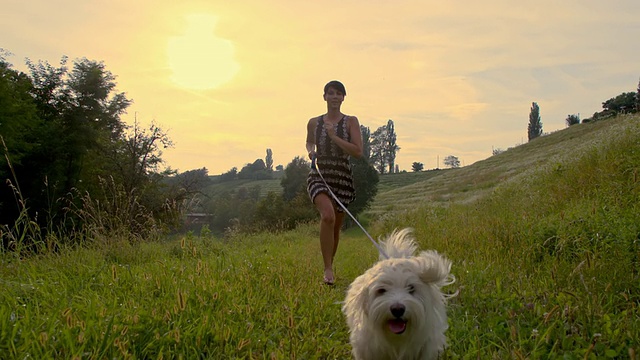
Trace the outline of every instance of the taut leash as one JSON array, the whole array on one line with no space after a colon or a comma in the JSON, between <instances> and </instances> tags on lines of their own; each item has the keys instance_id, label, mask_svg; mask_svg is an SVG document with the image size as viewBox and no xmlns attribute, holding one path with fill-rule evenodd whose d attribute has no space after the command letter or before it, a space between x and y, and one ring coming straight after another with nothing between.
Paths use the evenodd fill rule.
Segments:
<instances>
[{"instance_id":1,"label":"taut leash","mask_svg":"<svg viewBox=\"0 0 640 360\"><path fill-rule=\"evenodd\" d=\"M318 173L321 179L327 188L330 194L336 202L351 218L361 229L377 249L382 256L386 259L389 258L378 242L374 240L371 236L366 230L349 211L342 203L333 192L330 187L327 183L319 169L316 165L316 156L312 156L312 162L311 167Z\"/></svg>"}]
</instances>

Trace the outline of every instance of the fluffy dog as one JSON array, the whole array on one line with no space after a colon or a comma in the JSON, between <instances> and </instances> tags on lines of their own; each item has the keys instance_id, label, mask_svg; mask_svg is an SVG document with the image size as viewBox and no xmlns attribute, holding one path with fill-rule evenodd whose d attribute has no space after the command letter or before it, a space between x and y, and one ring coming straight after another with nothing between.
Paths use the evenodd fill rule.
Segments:
<instances>
[{"instance_id":1,"label":"fluffy dog","mask_svg":"<svg viewBox=\"0 0 640 360\"><path fill-rule=\"evenodd\" d=\"M442 293L440 287L454 283L455 279L450 273L451 262L434 251L422 251L418 256L414 255L417 249L411 228L394 232L380 246L390 258L386 259L381 255L378 262L351 283L342 307L350 330L350 341L354 358L358 360L407 359L436 359L446 346L446 339L444 334L448 327L446 311L446 300L448 296Z\"/></svg>"}]
</instances>

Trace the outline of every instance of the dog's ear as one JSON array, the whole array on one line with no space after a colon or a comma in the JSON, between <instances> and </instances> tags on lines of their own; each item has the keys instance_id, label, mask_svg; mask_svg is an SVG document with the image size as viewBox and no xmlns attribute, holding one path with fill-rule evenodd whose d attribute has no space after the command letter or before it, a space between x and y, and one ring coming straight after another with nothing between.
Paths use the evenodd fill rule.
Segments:
<instances>
[{"instance_id":1,"label":"dog's ear","mask_svg":"<svg viewBox=\"0 0 640 360\"><path fill-rule=\"evenodd\" d=\"M353 281L348 290L342 309L344 314L347 315L347 320L350 326L353 324L362 324L364 316L368 316L368 297L369 289L368 282L365 275L361 275Z\"/></svg>"},{"instance_id":2,"label":"dog's ear","mask_svg":"<svg viewBox=\"0 0 640 360\"><path fill-rule=\"evenodd\" d=\"M414 258L419 269L418 273L421 281L427 284L433 284L440 287L454 283L456 279L450 273L451 265L451 261L432 250L421 252L418 256Z\"/></svg>"}]
</instances>

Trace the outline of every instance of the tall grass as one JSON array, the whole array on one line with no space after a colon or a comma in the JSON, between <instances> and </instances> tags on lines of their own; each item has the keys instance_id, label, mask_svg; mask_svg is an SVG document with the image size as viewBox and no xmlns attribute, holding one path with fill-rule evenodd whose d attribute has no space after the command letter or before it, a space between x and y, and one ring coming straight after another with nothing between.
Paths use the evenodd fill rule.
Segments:
<instances>
[{"instance_id":1,"label":"tall grass","mask_svg":"<svg viewBox=\"0 0 640 360\"><path fill-rule=\"evenodd\" d=\"M469 203L463 201L428 205L399 217L387 217L378 232L411 223L415 227L423 246L436 248L453 258L460 294L452 303L450 336L453 340L450 355L490 358L625 358L634 355L640 346L640 185L640 125L635 117L601 131L597 136L582 143L579 151L563 152L526 170L495 188L490 195Z\"/></svg>"},{"instance_id":2,"label":"tall grass","mask_svg":"<svg viewBox=\"0 0 640 360\"><path fill-rule=\"evenodd\" d=\"M282 359L345 358L349 355L347 330L339 311L344 288L359 270L339 264L338 272L343 277L338 287L328 287L321 284L321 263L314 226L277 236L236 237L232 245L206 236L187 236L171 242L131 244L127 242L101 250L77 249L67 253L18 263L5 261L2 265L2 306L0 312L0 352L8 358L142 358ZM351 252L356 252L355 244L348 235L342 245Z\"/></svg>"}]
</instances>

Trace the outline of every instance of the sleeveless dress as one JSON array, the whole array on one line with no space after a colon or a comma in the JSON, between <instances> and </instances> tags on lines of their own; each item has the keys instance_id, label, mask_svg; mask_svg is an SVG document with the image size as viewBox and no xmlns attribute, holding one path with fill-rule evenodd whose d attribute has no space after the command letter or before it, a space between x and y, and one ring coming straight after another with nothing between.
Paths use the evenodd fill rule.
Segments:
<instances>
[{"instance_id":1,"label":"sleeveless dress","mask_svg":"<svg viewBox=\"0 0 640 360\"><path fill-rule=\"evenodd\" d=\"M321 173L333 193L345 207L355 199L355 189L353 183L353 178L348 154L344 151L330 139L324 126L324 121L322 115L318 119L315 132L316 152L316 167ZM308 194L312 202L318 194L325 193L330 199L334 200L330 194L327 187L320 177L316 169L311 169L307 179L307 188ZM337 123L336 135L341 138L347 141L351 141L347 123L347 117L346 115ZM343 209L337 204L337 212L343 212Z\"/></svg>"}]
</instances>

